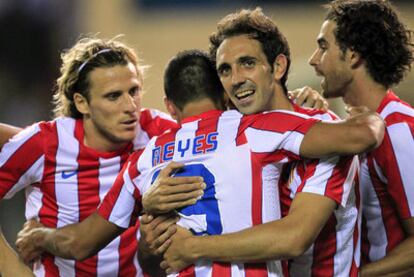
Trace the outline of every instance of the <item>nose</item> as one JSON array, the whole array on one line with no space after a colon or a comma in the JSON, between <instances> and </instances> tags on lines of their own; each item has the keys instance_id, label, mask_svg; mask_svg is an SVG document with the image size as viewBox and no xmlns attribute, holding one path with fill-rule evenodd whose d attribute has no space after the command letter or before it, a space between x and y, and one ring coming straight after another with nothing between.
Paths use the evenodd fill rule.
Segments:
<instances>
[{"instance_id":1,"label":"nose","mask_svg":"<svg viewBox=\"0 0 414 277\"><path fill-rule=\"evenodd\" d=\"M130 113L135 113L137 110L136 98L127 93L124 97L123 105L124 107L125 112Z\"/></svg>"},{"instance_id":2,"label":"nose","mask_svg":"<svg viewBox=\"0 0 414 277\"><path fill-rule=\"evenodd\" d=\"M243 74L241 73L239 68L237 67L235 67L232 71L231 82L232 80L232 86L235 88L239 86L243 83L245 82L245 78Z\"/></svg>"},{"instance_id":3,"label":"nose","mask_svg":"<svg viewBox=\"0 0 414 277\"><path fill-rule=\"evenodd\" d=\"M308 62L311 66L315 66L317 65L319 61L318 56L318 49L316 49L309 59Z\"/></svg>"}]
</instances>

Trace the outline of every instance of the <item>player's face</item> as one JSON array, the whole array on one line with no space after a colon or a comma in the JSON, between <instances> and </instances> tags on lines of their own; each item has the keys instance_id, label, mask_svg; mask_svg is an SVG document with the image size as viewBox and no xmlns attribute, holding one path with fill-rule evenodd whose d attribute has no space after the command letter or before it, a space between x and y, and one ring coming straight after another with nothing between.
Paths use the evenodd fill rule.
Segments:
<instances>
[{"instance_id":1,"label":"player's face","mask_svg":"<svg viewBox=\"0 0 414 277\"><path fill-rule=\"evenodd\" d=\"M244 114L250 114L272 109L275 99L275 81L272 70L262 49L260 42L245 35L240 35L225 39L217 50L216 61L216 65L220 79L228 96L237 109Z\"/></svg>"},{"instance_id":2,"label":"player's face","mask_svg":"<svg viewBox=\"0 0 414 277\"><path fill-rule=\"evenodd\" d=\"M111 149L117 149L124 144L133 140L136 134L140 116L142 80L140 74L131 62L126 65L119 65L111 67L96 68L89 74L90 86L90 96L87 109L87 114L84 114L85 124L85 136L88 131L89 137L93 136L93 141L100 143L99 148L103 147Z\"/></svg>"},{"instance_id":3,"label":"player's face","mask_svg":"<svg viewBox=\"0 0 414 277\"><path fill-rule=\"evenodd\" d=\"M328 20L322 24L320 32L317 39L318 47L312 55L309 61L310 65L313 66L316 72L317 76L322 76L321 86L325 97L327 98L338 97L344 97L348 87L352 80L349 51L343 52L337 43L334 33L336 29L336 22Z\"/></svg>"}]
</instances>

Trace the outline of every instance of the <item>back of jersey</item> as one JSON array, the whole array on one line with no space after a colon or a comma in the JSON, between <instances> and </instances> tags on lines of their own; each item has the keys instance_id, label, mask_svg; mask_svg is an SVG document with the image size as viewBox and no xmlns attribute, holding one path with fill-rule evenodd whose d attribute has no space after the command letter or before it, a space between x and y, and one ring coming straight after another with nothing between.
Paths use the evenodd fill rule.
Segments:
<instances>
[{"instance_id":1,"label":"back of jersey","mask_svg":"<svg viewBox=\"0 0 414 277\"><path fill-rule=\"evenodd\" d=\"M282 119L279 113L255 116L243 116L235 111L210 111L199 116L188 118L182 122L181 128L175 129L155 139L150 141L140 158L137 165L141 175L134 182L142 193L153 183L159 172L167 163L173 160L185 164L184 169L174 173L178 176L202 176L207 186L201 199L195 204L184 208L179 211L181 218L179 224L189 229L196 235L214 235L238 231L262 223L280 218L279 198L277 192L277 179L279 175L281 163L297 158L299 148L303 134L297 131L297 127L303 127L305 120L301 117L290 124L272 129L265 125L279 125L274 121L268 119ZM279 261L272 261L263 265L263 276L282 276ZM194 270L203 276L213 276L213 268L208 261L201 261ZM248 269L242 264L231 264L231 276L245 275ZM284 113L285 117L293 114ZM269 122L264 125L260 121Z\"/></svg>"}]
</instances>

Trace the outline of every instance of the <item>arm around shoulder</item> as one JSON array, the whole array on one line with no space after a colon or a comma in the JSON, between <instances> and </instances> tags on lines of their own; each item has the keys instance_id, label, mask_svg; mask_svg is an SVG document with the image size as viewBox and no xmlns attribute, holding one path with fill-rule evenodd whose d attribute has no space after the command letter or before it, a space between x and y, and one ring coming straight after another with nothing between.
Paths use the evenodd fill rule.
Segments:
<instances>
[{"instance_id":1,"label":"arm around shoulder","mask_svg":"<svg viewBox=\"0 0 414 277\"><path fill-rule=\"evenodd\" d=\"M340 122L318 122L306 133L300 148L300 154L305 157L310 158L319 158L324 156L339 155L352 155L372 150L379 146L383 140L385 128L385 124L380 115L374 112L365 112Z\"/></svg>"}]
</instances>

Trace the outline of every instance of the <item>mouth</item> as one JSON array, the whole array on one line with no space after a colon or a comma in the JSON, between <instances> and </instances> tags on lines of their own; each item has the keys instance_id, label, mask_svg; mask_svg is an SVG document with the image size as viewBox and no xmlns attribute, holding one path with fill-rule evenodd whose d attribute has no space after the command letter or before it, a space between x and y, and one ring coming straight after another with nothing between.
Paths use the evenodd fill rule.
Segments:
<instances>
[{"instance_id":1,"label":"mouth","mask_svg":"<svg viewBox=\"0 0 414 277\"><path fill-rule=\"evenodd\" d=\"M121 124L126 125L128 127L135 127L137 123L137 119L133 118L135 119L125 120L127 121L122 121Z\"/></svg>"},{"instance_id":2,"label":"mouth","mask_svg":"<svg viewBox=\"0 0 414 277\"><path fill-rule=\"evenodd\" d=\"M242 100L247 98L255 93L255 90L243 90L245 91L237 92L234 94L235 96L238 100Z\"/></svg>"}]
</instances>

